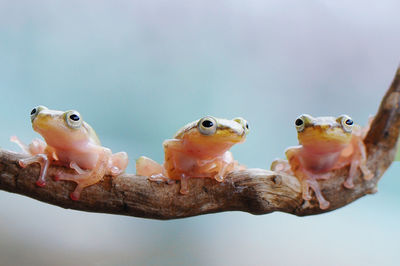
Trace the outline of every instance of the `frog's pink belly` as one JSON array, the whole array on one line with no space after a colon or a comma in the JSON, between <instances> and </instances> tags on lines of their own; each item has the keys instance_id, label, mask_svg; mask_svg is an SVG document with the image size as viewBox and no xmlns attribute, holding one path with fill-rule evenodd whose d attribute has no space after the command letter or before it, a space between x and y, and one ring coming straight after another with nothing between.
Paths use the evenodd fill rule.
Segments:
<instances>
[{"instance_id":1,"label":"frog's pink belly","mask_svg":"<svg viewBox=\"0 0 400 266\"><path fill-rule=\"evenodd\" d=\"M314 173L324 173L329 171L333 169L338 161L340 155L340 151L336 153L322 154L304 154L300 157L300 161L303 167L309 171L313 172Z\"/></svg>"},{"instance_id":2,"label":"frog's pink belly","mask_svg":"<svg viewBox=\"0 0 400 266\"><path fill-rule=\"evenodd\" d=\"M201 160L195 157L188 156L187 154L180 154L175 157L176 160L174 162L170 161L166 163L166 167L168 171L169 178L174 179L181 179L183 175L194 178L212 178L218 172L218 168L216 162L219 160L224 159L224 156L219 157L212 160Z\"/></svg>"},{"instance_id":3,"label":"frog's pink belly","mask_svg":"<svg viewBox=\"0 0 400 266\"><path fill-rule=\"evenodd\" d=\"M57 151L56 154L59 160L59 161L62 165L69 166L70 163L73 162L77 163L82 169L91 169L95 168L98 158L98 154L94 153L74 153L63 151Z\"/></svg>"}]
</instances>

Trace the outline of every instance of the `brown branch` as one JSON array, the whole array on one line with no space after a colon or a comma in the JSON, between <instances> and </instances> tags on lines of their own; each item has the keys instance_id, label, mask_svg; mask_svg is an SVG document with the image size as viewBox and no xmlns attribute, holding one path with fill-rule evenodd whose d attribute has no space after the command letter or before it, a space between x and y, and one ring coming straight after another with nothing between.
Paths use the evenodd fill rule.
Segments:
<instances>
[{"instance_id":1,"label":"brown branch","mask_svg":"<svg viewBox=\"0 0 400 266\"><path fill-rule=\"evenodd\" d=\"M267 170L255 169L231 173L223 183L219 183L211 179L193 179L189 180L190 193L182 196L179 191L180 186L179 182L172 184L149 182L146 177L125 174L113 179L107 176L103 181L84 190L79 201L72 201L68 196L75 186L74 182L53 181L48 178L47 185L43 188L36 187L35 182L39 174L39 165L32 165L24 169L20 168L17 161L25 155L0 150L0 189L34 198L61 207L93 212L109 213L157 219L172 219L225 211L242 211L254 214L264 214L276 211L289 213L301 216L316 214L333 210L343 206L367 194L376 192L377 183L394 158L400 126L400 67L392 84L382 101L381 105L374 119L370 130L365 138L368 154L368 167L374 174L374 178L369 181L363 180L359 172L354 184L354 189L345 189L342 184L348 173L348 167L334 171L334 178L320 182L323 194L331 204L327 210L321 210L316 199L307 202L302 199L300 186L296 176L282 175ZM64 167L63 171L70 171Z\"/></svg>"}]
</instances>

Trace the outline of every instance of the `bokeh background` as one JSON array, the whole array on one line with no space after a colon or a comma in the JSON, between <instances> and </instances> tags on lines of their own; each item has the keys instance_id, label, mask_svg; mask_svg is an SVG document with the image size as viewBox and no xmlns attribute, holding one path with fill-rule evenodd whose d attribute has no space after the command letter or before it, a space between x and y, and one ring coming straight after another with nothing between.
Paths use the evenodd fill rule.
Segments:
<instances>
[{"instance_id":1,"label":"bokeh background","mask_svg":"<svg viewBox=\"0 0 400 266\"><path fill-rule=\"evenodd\" d=\"M296 144L296 133L292 121L301 113L308 113L316 116L350 114L357 123L365 124L369 115L374 114L398 66L400 57L400 1L384 0L368 4L362 0L348 1L298 1L294 0L200 1L161 0L149 1L114 1L0 0L0 146L5 149L18 150L9 140L10 135L17 135L26 142L38 136L31 128L29 114L33 107L40 104L59 110L76 109L96 130L104 145L115 151L128 151L131 162L127 172L134 172L134 160L143 154L160 162L164 159L161 143L183 125L208 114L228 118L242 116L249 120L251 131L246 142L233 148L234 157L249 167L267 168L274 158L282 157L285 147ZM301 218L281 213L258 216L237 212L223 213L170 221L160 221L66 210L18 195L0 191L0 265L317 265L399 265L400 213L399 163L394 163L379 184L379 194L365 197L341 209L322 215Z\"/></svg>"}]
</instances>

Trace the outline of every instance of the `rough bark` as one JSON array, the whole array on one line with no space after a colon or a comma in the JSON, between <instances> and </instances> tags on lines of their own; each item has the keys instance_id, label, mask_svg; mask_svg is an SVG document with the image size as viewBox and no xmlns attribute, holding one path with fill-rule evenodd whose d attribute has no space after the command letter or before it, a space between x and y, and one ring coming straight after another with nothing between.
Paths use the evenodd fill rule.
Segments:
<instances>
[{"instance_id":1,"label":"rough bark","mask_svg":"<svg viewBox=\"0 0 400 266\"><path fill-rule=\"evenodd\" d=\"M289 213L301 216L316 214L333 210L346 205L367 194L376 192L377 183L394 159L400 126L400 67L391 85L383 99L365 139L368 155L368 167L374 174L374 178L369 181L363 180L359 172L354 181L354 189L345 189L342 184L348 173L348 167L333 171L334 177L324 181L319 182L324 196L331 203L329 209L321 210L315 198L308 202L302 199L300 185L296 177L259 169L251 169L231 173L224 182L220 183L210 179L189 179L190 192L186 196L179 193L180 186L179 182L168 184L164 182L150 182L146 177L129 174L125 174L113 179L107 176L99 183L83 190L80 201L74 201L69 198L69 193L74 190L75 183L60 181L56 182L48 178L47 185L42 188L36 186L35 182L38 178L40 167L35 164L23 169L18 164L18 160L26 155L0 150L0 189L34 198L38 200L62 207L85 211L107 213L157 219L174 219L210 213L229 211L242 211L254 214L265 214L277 211ZM65 167L62 171L71 171ZM51 167L50 172L54 171L55 167Z\"/></svg>"}]
</instances>

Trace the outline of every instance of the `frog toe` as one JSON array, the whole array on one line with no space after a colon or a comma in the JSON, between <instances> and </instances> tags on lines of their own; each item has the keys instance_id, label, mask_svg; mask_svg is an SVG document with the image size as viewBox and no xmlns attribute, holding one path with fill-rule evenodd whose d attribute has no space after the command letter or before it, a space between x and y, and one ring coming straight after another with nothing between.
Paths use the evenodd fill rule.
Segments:
<instances>
[{"instance_id":1,"label":"frog toe","mask_svg":"<svg viewBox=\"0 0 400 266\"><path fill-rule=\"evenodd\" d=\"M224 177L221 175L216 175L215 174L214 179L219 182L223 182L224 181Z\"/></svg>"},{"instance_id":2,"label":"frog toe","mask_svg":"<svg viewBox=\"0 0 400 266\"><path fill-rule=\"evenodd\" d=\"M73 192L70 193L70 198L75 201L79 200L81 193L84 187L85 186L83 186L79 184L78 184Z\"/></svg>"},{"instance_id":3,"label":"frog toe","mask_svg":"<svg viewBox=\"0 0 400 266\"><path fill-rule=\"evenodd\" d=\"M80 193L75 192L71 192L70 195L71 200L78 201L80 197Z\"/></svg>"},{"instance_id":4,"label":"frog toe","mask_svg":"<svg viewBox=\"0 0 400 266\"><path fill-rule=\"evenodd\" d=\"M42 180L37 180L36 183L36 185L40 187L44 187L46 184L46 182Z\"/></svg>"},{"instance_id":5,"label":"frog toe","mask_svg":"<svg viewBox=\"0 0 400 266\"><path fill-rule=\"evenodd\" d=\"M361 167L362 173L363 171L363 176L364 180L368 180L367 181L372 179L374 176L374 174L365 166L363 167Z\"/></svg>"},{"instance_id":6,"label":"frog toe","mask_svg":"<svg viewBox=\"0 0 400 266\"><path fill-rule=\"evenodd\" d=\"M352 179L347 179L343 184L345 188L351 189L354 188L354 184Z\"/></svg>"},{"instance_id":7,"label":"frog toe","mask_svg":"<svg viewBox=\"0 0 400 266\"><path fill-rule=\"evenodd\" d=\"M319 205L322 210L328 209L330 205L330 203L328 201L324 200L325 201L321 201L320 200Z\"/></svg>"}]
</instances>

